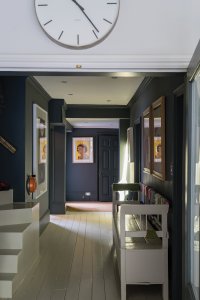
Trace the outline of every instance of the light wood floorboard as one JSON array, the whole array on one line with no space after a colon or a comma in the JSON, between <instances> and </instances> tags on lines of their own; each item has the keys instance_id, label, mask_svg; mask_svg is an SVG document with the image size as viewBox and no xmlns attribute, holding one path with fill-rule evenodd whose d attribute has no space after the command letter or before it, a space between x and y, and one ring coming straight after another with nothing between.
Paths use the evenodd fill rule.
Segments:
<instances>
[{"instance_id":1,"label":"light wood floorboard","mask_svg":"<svg viewBox=\"0 0 200 300\"><path fill-rule=\"evenodd\" d=\"M51 216L51 221L40 238L40 257L38 262L33 268L30 274L21 284L12 300L96 300L120 300L120 285L115 254L112 245L112 217L110 212L70 212L65 215L57 215ZM129 286L127 289L127 300L162 300L160 286Z\"/></svg>"}]
</instances>

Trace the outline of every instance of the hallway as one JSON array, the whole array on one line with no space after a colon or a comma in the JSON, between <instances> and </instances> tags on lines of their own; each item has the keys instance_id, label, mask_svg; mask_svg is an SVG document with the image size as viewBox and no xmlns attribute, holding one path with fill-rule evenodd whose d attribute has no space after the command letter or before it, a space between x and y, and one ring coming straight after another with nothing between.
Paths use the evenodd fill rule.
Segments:
<instances>
[{"instance_id":1,"label":"hallway","mask_svg":"<svg viewBox=\"0 0 200 300\"><path fill-rule=\"evenodd\" d=\"M34 268L30 276L26 278L13 298L15 300L50 300L120 300L120 287L118 274L116 264L113 264L112 241L112 224L111 213L107 212L95 212L73 213L74 212L63 215L57 215L51 216L51 221L42 235L40 239L40 261ZM161 300L161 288L158 286L129 286L127 300Z\"/></svg>"}]
</instances>

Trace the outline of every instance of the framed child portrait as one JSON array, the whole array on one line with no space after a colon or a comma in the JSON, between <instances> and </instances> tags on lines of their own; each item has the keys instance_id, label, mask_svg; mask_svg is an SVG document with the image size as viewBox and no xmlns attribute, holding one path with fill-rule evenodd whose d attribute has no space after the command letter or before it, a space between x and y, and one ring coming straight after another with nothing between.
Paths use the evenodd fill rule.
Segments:
<instances>
[{"instance_id":1,"label":"framed child portrait","mask_svg":"<svg viewBox=\"0 0 200 300\"><path fill-rule=\"evenodd\" d=\"M75 163L93 163L94 159L93 154L93 137L76 137L72 138L72 162Z\"/></svg>"}]
</instances>

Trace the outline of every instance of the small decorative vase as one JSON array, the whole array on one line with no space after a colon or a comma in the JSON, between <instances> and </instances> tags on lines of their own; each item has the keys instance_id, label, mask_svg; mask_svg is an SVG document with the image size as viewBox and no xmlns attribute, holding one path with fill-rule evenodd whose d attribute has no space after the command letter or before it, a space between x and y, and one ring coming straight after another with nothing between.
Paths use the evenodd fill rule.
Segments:
<instances>
[{"instance_id":1,"label":"small decorative vase","mask_svg":"<svg viewBox=\"0 0 200 300\"><path fill-rule=\"evenodd\" d=\"M36 191L37 185L36 175L28 175L26 185L27 192L30 196L30 193L34 193Z\"/></svg>"}]
</instances>

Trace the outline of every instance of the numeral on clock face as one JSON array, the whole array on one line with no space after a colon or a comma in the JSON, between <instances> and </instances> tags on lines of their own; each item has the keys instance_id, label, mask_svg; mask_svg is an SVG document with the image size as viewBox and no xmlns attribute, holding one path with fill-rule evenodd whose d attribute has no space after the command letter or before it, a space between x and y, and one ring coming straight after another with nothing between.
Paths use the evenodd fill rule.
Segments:
<instances>
[{"instance_id":1,"label":"numeral on clock face","mask_svg":"<svg viewBox=\"0 0 200 300\"><path fill-rule=\"evenodd\" d=\"M108 20L104 18L102 19L110 24L111 24L113 23Z\"/></svg>"},{"instance_id":2,"label":"numeral on clock face","mask_svg":"<svg viewBox=\"0 0 200 300\"><path fill-rule=\"evenodd\" d=\"M47 21L49 22L44 23L44 27L45 26L52 22L52 20Z\"/></svg>"},{"instance_id":3,"label":"numeral on clock face","mask_svg":"<svg viewBox=\"0 0 200 300\"><path fill-rule=\"evenodd\" d=\"M98 40L98 37L95 31L93 29L93 33Z\"/></svg>"},{"instance_id":4,"label":"numeral on clock face","mask_svg":"<svg viewBox=\"0 0 200 300\"><path fill-rule=\"evenodd\" d=\"M58 38L59 41L61 37L62 36L64 31L62 30Z\"/></svg>"}]
</instances>

